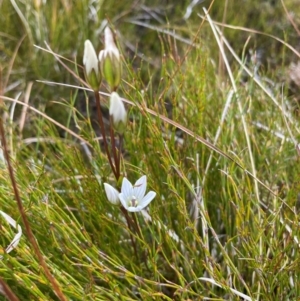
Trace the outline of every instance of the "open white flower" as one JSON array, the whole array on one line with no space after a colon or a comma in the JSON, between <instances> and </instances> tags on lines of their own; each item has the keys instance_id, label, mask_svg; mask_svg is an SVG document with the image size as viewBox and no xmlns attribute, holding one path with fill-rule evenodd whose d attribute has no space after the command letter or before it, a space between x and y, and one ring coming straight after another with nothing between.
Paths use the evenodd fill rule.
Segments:
<instances>
[{"instance_id":1,"label":"open white flower","mask_svg":"<svg viewBox=\"0 0 300 301\"><path fill-rule=\"evenodd\" d=\"M145 196L147 182L147 178L145 175L135 182L134 187L124 176L121 189L121 193L119 194L119 198L121 202L125 209L131 212L136 212L140 211L146 207L154 198L157 194L153 191L148 192Z\"/></svg>"},{"instance_id":2,"label":"open white flower","mask_svg":"<svg viewBox=\"0 0 300 301\"><path fill-rule=\"evenodd\" d=\"M104 187L105 189L106 195L108 199L113 205L117 205L120 204L119 195L119 191L117 190L112 186L110 184L104 183Z\"/></svg>"}]
</instances>

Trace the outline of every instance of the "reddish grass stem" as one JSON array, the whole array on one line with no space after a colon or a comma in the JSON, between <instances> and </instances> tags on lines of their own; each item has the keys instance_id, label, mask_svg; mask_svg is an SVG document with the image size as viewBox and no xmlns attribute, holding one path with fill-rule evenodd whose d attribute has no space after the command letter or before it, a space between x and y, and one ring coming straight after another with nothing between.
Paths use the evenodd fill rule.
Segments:
<instances>
[{"instance_id":1,"label":"reddish grass stem","mask_svg":"<svg viewBox=\"0 0 300 301\"><path fill-rule=\"evenodd\" d=\"M106 137L105 129L103 121L103 118L101 110L100 101L100 96L98 91L94 91L94 93L96 101L97 113L98 117L98 121L103 138L105 150L106 151L109 162L109 163L116 178L117 179L118 179L118 175L116 171L116 168L112 161L111 155L109 151L108 145Z\"/></svg>"},{"instance_id":2,"label":"reddish grass stem","mask_svg":"<svg viewBox=\"0 0 300 301\"><path fill-rule=\"evenodd\" d=\"M9 301L19 301L19 299L13 292L7 284L2 278L0 278L0 282L1 290L5 296Z\"/></svg>"},{"instance_id":3,"label":"reddish grass stem","mask_svg":"<svg viewBox=\"0 0 300 301\"><path fill-rule=\"evenodd\" d=\"M13 169L11 163L6 140L2 117L0 119L0 130L1 140L4 156L6 160L9 176L11 180L12 186L19 211L26 230L26 233L31 244L34 250L34 252L38 259L40 264L42 267L47 278L51 284L56 295L62 301L68 301L62 292L58 283L51 273L40 251L32 231L24 209L19 192L16 181Z\"/></svg>"}]
</instances>

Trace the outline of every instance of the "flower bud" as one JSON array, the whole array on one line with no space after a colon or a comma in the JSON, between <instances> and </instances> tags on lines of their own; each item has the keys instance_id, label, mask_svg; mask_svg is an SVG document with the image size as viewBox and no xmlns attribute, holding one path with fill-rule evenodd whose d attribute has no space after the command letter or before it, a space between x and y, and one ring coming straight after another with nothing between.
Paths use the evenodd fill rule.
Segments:
<instances>
[{"instance_id":1,"label":"flower bud","mask_svg":"<svg viewBox=\"0 0 300 301\"><path fill-rule=\"evenodd\" d=\"M85 76L87 81L93 90L98 90L101 83L101 74L99 68L99 64L97 56L94 48L90 40L86 40L85 43L84 53L83 62L85 70Z\"/></svg>"},{"instance_id":2,"label":"flower bud","mask_svg":"<svg viewBox=\"0 0 300 301\"><path fill-rule=\"evenodd\" d=\"M113 124L114 129L119 133L123 133L125 129L127 121L127 115L125 107L122 101L119 96L116 92L112 92L110 100L109 114L110 114Z\"/></svg>"},{"instance_id":3,"label":"flower bud","mask_svg":"<svg viewBox=\"0 0 300 301\"><path fill-rule=\"evenodd\" d=\"M117 205L120 204L119 196L119 192L112 186L106 183L104 183L104 187L105 189L106 195L108 199L113 205Z\"/></svg>"},{"instance_id":4,"label":"flower bud","mask_svg":"<svg viewBox=\"0 0 300 301\"><path fill-rule=\"evenodd\" d=\"M121 65L120 54L118 49L115 44L112 31L107 26L104 31L105 48L99 54L100 67L102 75L110 86L111 90L115 91L119 85L121 80Z\"/></svg>"}]
</instances>

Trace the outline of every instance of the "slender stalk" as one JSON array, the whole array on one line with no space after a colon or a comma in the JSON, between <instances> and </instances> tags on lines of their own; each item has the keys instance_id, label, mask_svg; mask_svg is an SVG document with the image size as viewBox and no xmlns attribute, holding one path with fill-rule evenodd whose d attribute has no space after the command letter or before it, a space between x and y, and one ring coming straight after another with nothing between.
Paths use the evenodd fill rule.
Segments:
<instances>
[{"instance_id":1,"label":"slender stalk","mask_svg":"<svg viewBox=\"0 0 300 301\"><path fill-rule=\"evenodd\" d=\"M114 130L112 125L113 123L112 117L110 115L110 131L111 143L112 151L114 158L116 173L116 178L117 182L120 176L120 167L119 163L117 150L115 140Z\"/></svg>"},{"instance_id":2,"label":"slender stalk","mask_svg":"<svg viewBox=\"0 0 300 301\"><path fill-rule=\"evenodd\" d=\"M119 169L120 172L121 161L122 149L123 145L123 141L124 137L123 134L119 134L119 148L118 153L117 162L116 164Z\"/></svg>"},{"instance_id":3,"label":"slender stalk","mask_svg":"<svg viewBox=\"0 0 300 301\"><path fill-rule=\"evenodd\" d=\"M105 150L107 154L107 156L113 172L117 180L118 176L116 170L116 168L113 163L112 161L111 154L110 154L106 137L106 135L103 120L100 103L100 96L98 91L94 91L94 95L95 95L97 111L98 119L99 124L100 128L103 138Z\"/></svg>"},{"instance_id":4,"label":"slender stalk","mask_svg":"<svg viewBox=\"0 0 300 301\"><path fill-rule=\"evenodd\" d=\"M144 237L143 237L141 229L138 221L137 216L135 213L132 213L133 220L135 224L136 231L141 241L145 241ZM144 262L145 265L149 272L151 272L151 268L150 270L148 263L148 255L146 250L145 248L142 252L141 258Z\"/></svg>"},{"instance_id":5,"label":"slender stalk","mask_svg":"<svg viewBox=\"0 0 300 301\"><path fill-rule=\"evenodd\" d=\"M0 278L0 282L1 292L2 290L4 294L9 301L19 301L19 299L13 292L7 284L2 278Z\"/></svg>"},{"instance_id":6,"label":"slender stalk","mask_svg":"<svg viewBox=\"0 0 300 301\"><path fill-rule=\"evenodd\" d=\"M141 228L140 230L139 224L137 220L136 214L134 213L132 213L133 219L135 226L136 231L140 238L142 239Z\"/></svg>"},{"instance_id":7,"label":"slender stalk","mask_svg":"<svg viewBox=\"0 0 300 301\"><path fill-rule=\"evenodd\" d=\"M134 251L136 257L136 259L138 255L135 241L133 238L131 231L136 228L136 227L132 221L126 209L125 208L121 206L120 208L125 217L125 218L127 222L128 227L130 231L129 232L131 241Z\"/></svg>"},{"instance_id":8,"label":"slender stalk","mask_svg":"<svg viewBox=\"0 0 300 301\"><path fill-rule=\"evenodd\" d=\"M34 236L29 223L22 203L17 185L14 174L13 167L12 167L8 151L3 122L2 118L0 118L0 129L1 141L4 155L6 160L9 173L15 197L21 217L25 227L28 238L33 248L35 253L38 258L39 262L42 267L47 278L51 284L56 295L62 301L68 301L62 292L58 283L51 273L40 251L37 243Z\"/></svg>"}]
</instances>

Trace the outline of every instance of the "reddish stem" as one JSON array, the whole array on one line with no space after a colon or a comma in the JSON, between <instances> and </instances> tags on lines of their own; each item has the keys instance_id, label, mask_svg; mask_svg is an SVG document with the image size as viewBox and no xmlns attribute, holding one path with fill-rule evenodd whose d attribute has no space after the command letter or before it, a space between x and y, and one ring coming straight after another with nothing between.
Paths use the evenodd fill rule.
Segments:
<instances>
[{"instance_id":1,"label":"reddish stem","mask_svg":"<svg viewBox=\"0 0 300 301\"><path fill-rule=\"evenodd\" d=\"M37 243L32 231L25 212L20 196L16 181L14 174L13 168L11 164L10 157L8 151L3 122L2 118L0 118L0 128L1 142L3 150L4 155L7 163L7 166L15 197L21 217L25 227L28 238L39 261L39 262L43 269L47 278L51 284L56 295L62 301L67 301L66 297L65 297L60 288L58 283L51 273L40 251Z\"/></svg>"},{"instance_id":2,"label":"reddish stem","mask_svg":"<svg viewBox=\"0 0 300 301\"><path fill-rule=\"evenodd\" d=\"M105 129L103 121L103 118L101 110L100 101L100 96L98 91L94 91L96 102L97 111L98 119L99 124L103 139L104 143L105 151L106 151L109 162L109 163L116 178L117 179L118 179L118 175L116 171L116 167L114 165L112 161L111 155L108 148L108 145L106 137Z\"/></svg>"}]
</instances>

